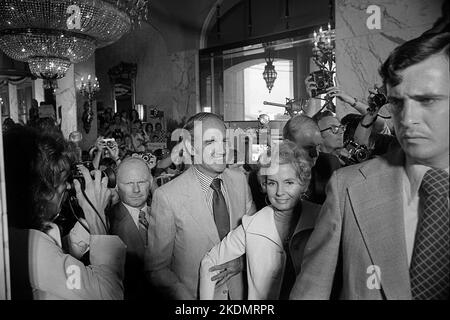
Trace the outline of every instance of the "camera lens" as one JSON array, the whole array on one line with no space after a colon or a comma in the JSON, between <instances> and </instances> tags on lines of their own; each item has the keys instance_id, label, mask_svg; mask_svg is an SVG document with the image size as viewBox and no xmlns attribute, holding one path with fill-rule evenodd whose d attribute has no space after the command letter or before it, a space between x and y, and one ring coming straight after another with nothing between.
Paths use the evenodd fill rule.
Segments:
<instances>
[{"instance_id":1,"label":"camera lens","mask_svg":"<svg viewBox=\"0 0 450 320\"><path fill-rule=\"evenodd\" d=\"M75 189L74 185L73 180L77 179L80 183L82 191L83 190L85 189L85 182L84 178L82 174L75 165L71 170L71 172L69 180L68 180L71 184L71 190L75 193ZM107 176L108 182L107 187L110 188L115 188L116 186L116 176L114 170L111 168L107 167L106 169L102 170L101 174L102 178ZM80 164L83 164L89 171L90 172L95 169L92 163L90 162L83 162Z\"/></svg>"},{"instance_id":2,"label":"camera lens","mask_svg":"<svg viewBox=\"0 0 450 320\"><path fill-rule=\"evenodd\" d=\"M324 89L325 85L325 83L322 79L317 82L317 87L319 90Z\"/></svg>"}]
</instances>

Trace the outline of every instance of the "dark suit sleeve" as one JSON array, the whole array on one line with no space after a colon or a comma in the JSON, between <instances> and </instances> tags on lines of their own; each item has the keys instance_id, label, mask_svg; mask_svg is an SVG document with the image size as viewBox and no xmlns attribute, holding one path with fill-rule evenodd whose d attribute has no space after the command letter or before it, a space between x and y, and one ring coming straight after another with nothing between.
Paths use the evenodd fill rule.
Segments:
<instances>
[{"instance_id":1,"label":"dark suit sleeve","mask_svg":"<svg viewBox=\"0 0 450 320\"><path fill-rule=\"evenodd\" d=\"M290 299L329 299L332 287L338 258L342 224L342 215L339 200L339 193L340 191L338 183L338 173L334 172L330 181L327 186L327 197L324 203L317 219L315 228L308 241L305 248L301 269L301 273L297 277L296 282L291 292Z\"/></svg>"},{"instance_id":2,"label":"dark suit sleeve","mask_svg":"<svg viewBox=\"0 0 450 320\"><path fill-rule=\"evenodd\" d=\"M188 290L180 281L176 274L170 268L172 260L173 250L175 241L176 229L174 213L167 197L160 189L157 189L152 202L148 233L148 245L145 256L145 268L150 282L155 286L161 289L172 299L195 299L191 295Z\"/></svg>"},{"instance_id":3,"label":"dark suit sleeve","mask_svg":"<svg viewBox=\"0 0 450 320\"><path fill-rule=\"evenodd\" d=\"M243 184L245 187L245 194L246 208L245 215L251 216L252 215L257 211L252 195L250 187L244 175L242 175L243 179Z\"/></svg>"}]
</instances>

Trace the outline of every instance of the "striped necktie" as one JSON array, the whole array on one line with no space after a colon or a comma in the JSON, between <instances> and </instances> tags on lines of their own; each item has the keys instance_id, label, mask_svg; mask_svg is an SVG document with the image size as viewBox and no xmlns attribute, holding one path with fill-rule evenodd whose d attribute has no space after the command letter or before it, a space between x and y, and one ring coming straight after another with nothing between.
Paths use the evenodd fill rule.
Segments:
<instances>
[{"instance_id":1,"label":"striped necktie","mask_svg":"<svg viewBox=\"0 0 450 320\"><path fill-rule=\"evenodd\" d=\"M145 212L142 210L140 210L139 215L139 233L145 245L147 245L147 233L149 224L145 216Z\"/></svg>"},{"instance_id":2,"label":"striped necktie","mask_svg":"<svg viewBox=\"0 0 450 320\"><path fill-rule=\"evenodd\" d=\"M444 300L449 298L450 278L450 255L449 234L450 230L449 223L449 174L445 171L441 169L430 169L425 174L419 190L423 199L423 206L417 229L410 269L410 275L412 295L414 300Z\"/></svg>"}]
</instances>

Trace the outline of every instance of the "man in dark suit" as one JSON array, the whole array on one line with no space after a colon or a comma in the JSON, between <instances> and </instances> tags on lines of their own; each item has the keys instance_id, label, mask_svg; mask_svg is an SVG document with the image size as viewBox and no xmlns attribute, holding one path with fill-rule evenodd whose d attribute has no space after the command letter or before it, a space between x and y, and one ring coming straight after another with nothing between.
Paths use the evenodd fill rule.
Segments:
<instances>
[{"instance_id":1,"label":"man in dark suit","mask_svg":"<svg viewBox=\"0 0 450 320\"><path fill-rule=\"evenodd\" d=\"M428 34L407 42L395 49L380 70L387 92L396 135L401 147L381 157L335 171L327 187L327 198L318 217L315 228L306 246L301 272L291 293L291 299L329 299L337 264L342 265L340 299L413 299L417 300L440 299L449 300L450 280L449 209L449 54L450 32L439 34Z\"/></svg>"},{"instance_id":2,"label":"man in dark suit","mask_svg":"<svg viewBox=\"0 0 450 320\"><path fill-rule=\"evenodd\" d=\"M144 254L148 239L147 234L148 230L149 212L149 208L146 202L149 193L152 177L146 163L140 158L126 158L119 166L117 172L117 189L120 200L109 212L110 228L110 233L120 237L127 247L127 251L125 267L124 288L124 299L140 299L147 298L154 293L149 286L144 273Z\"/></svg>"},{"instance_id":3,"label":"man in dark suit","mask_svg":"<svg viewBox=\"0 0 450 320\"><path fill-rule=\"evenodd\" d=\"M226 157L227 149L225 124L217 115L210 113L199 113L189 119L184 128L190 137L182 139L187 153L192 156L193 165L181 175L156 190L153 198L149 231L149 245L146 257L146 269L149 278L153 284L164 290L168 299L199 299L199 273L201 261L205 254L231 230L239 225L244 214L252 214L256 211L244 173L234 170L226 169ZM219 273L214 298L219 299L243 299L245 296L242 272L243 266L240 258L218 266Z\"/></svg>"}]
</instances>

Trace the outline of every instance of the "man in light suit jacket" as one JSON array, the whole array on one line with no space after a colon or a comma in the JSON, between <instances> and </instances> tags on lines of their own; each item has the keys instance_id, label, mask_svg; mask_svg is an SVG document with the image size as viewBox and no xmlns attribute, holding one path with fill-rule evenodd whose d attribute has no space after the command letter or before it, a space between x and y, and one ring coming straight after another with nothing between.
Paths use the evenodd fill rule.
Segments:
<instances>
[{"instance_id":1,"label":"man in light suit jacket","mask_svg":"<svg viewBox=\"0 0 450 320\"><path fill-rule=\"evenodd\" d=\"M112 207L108 213L110 224L110 233L120 237L127 247L127 252L125 266L124 289L124 299L142 299L150 297L153 292L149 285L144 272L144 258L145 248L147 244L148 222L150 216L148 207L146 203L150 188L152 177L146 163L140 158L126 158L119 166L117 170L117 189L120 200L117 204Z\"/></svg>"},{"instance_id":2,"label":"man in light suit jacket","mask_svg":"<svg viewBox=\"0 0 450 320\"><path fill-rule=\"evenodd\" d=\"M335 275L342 279L342 287L338 295L343 299L448 299L450 283L449 210L449 71L449 51L450 33L422 36L407 42L394 50L380 70L387 89L396 135L402 148L382 157L360 164L341 169L334 173L327 187L327 197L305 250L301 272L291 293L292 299L329 299L336 267L341 265L342 273Z\"/></svg>"},{"instance_id":3,"label":"man in light suit jacket","mask_svg":"<svg viewBox=\"0 0 450 320\"><path fill-rule=\"evenodd\" d=\"M256 211L246 179L243 173L226 168L225 124L218 116L210 113L199 113L189 119L184 128L193 137L183 138L187 152L194 158L193 166L172 181L156 189L152 203L149 233L149 245L146 256L146 269L152 284L164 290L168 299L198 299L199 271L202 257L231 230L239 225L244 214L251 215ZM215 299L241 299L245 296L244 289L244 281L242 275L243 259L239 258L218 267L220 272ZM219 190L213 189L216 183L220 184Z\"/></svg>"}]
</instances>

